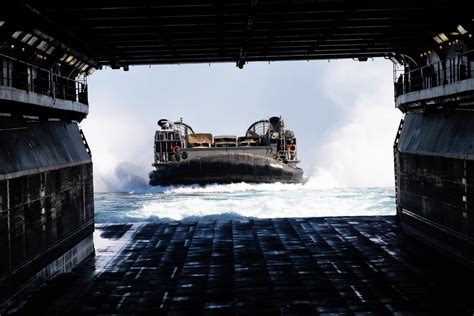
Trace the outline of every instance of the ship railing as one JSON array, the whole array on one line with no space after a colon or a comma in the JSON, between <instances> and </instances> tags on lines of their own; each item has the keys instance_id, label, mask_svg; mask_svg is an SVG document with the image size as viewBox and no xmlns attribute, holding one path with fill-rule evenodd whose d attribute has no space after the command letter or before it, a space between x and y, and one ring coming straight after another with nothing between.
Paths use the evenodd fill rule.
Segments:
<instances>
[{"instance_id":1,"label":"ship railing","mask_svg":"<svg viewBox=\"0 0 474 316\"><path fill-rule=\"evenodd\" d=\"M401 73L397 76L395 76L394 89L395 98L406 93L428 89L449 84L474 77L474 49L457 55L453 57L403 73Z\"/></svg>"},{"instance_id":2,"label":"ship railing","mask_svg":"<svg viewBox=\"0 0 474 316\"><path fill-rule=\"evenodd\" d=\"M2 66L0 74L0 86L10 87L44 95L57 99L73 101L88 105L87 79L85 76L74 79L62 76L50 70L33 65L5 55L0 54L0 65Z\"/></svg>"}]
</instances>

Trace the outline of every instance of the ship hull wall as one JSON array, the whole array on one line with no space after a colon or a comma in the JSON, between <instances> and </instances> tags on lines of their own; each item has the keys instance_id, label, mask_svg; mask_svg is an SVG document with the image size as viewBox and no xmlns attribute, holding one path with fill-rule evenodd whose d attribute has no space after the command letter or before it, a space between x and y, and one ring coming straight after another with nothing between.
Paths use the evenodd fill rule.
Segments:
<instances>
[{"instance_id":1,"label":"ship hull wall","mask_svg":"<svg viewBox=\"0 0 474 316\"><path fill-rule=\"evenodd\" d=\"M92 162L82 140L77 124L70 121L27 120L22 118L0 117L0 252L0 312L7 311L9 305L18 303L25 289L36 286L57 273L69 271L86 257L93 253L93 197Z\"/></svg>"},{"instance_id":2,"label":"ship hull wall","mask_svg":"<svg viewBox=\"0 0 474 316\"><path fill-rule=\"evenodd\" d=\"M428 113L419 113L413 112L407 113L405 119L399 142L395 152L397 188L397 211L404 229L409 234L451 255L472 266L474 261L474 211L473 207L474 197L474 124L474 113L470 111L457 110L448 112L442 111L432 111Z\"/></svg>"},{"instance_id":3,"label":"ship hull wall","mask_svg":"<svg viewBox=\"0 0 474 316\"><path fill-rule=\"evenodd\" d=\"M274 182L291 183L298 183L302 182L303 171L301 169L292 167L268 157L249 154L237 153L225 153L221 154L182 161L174 165L159 168L150 174L150 185L194 184L225 183L236 183L240 182L255 183L270 183Z\"/></svg>"}]
</instances>

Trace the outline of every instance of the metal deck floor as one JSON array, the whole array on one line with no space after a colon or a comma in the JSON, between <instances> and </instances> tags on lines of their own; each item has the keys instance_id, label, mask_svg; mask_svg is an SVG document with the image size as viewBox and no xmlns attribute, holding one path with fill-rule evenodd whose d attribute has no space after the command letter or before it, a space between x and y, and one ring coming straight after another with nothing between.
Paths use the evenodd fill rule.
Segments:
<instances>
[{"instance_id":1,"label":"metal deck floor","mask_svg":"<svg viewBox=\"0 0 474 316\"><path fill-rule=\"evenodd\" d=\"M395 217L344 217L238 220L219 222L184 222L102 225L96 226L96 256L71 273L59 276L34 293L16 314L32 315L159 314L218 315L274 314L313 315L328 313L363 314L474 314L473 273L404 236Z\"/></svg>"}]
</instances>

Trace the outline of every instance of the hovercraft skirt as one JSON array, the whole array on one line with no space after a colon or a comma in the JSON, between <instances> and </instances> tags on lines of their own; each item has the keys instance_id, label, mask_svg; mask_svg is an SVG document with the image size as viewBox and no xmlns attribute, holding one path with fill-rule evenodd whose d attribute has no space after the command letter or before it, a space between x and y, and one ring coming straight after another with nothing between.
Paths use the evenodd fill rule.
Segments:
<instances>
[{"instance_id":1,"label":"hovercraft skirt","mask_svg":"<svg viewBox=\"0 0 474 316\"><path fill-rule=\"evenodd\" d=\"M302 169L294 167L271 158L263 156L243 153L223 153L210 156L187 160L183 160L177 163L157 167L157 170L150 173L150 185L196 184L225 183L236 183L240 182L253 183L270 183L274 182L291 183L301 183L303 173Z\"/></svg>"}]
</instances>

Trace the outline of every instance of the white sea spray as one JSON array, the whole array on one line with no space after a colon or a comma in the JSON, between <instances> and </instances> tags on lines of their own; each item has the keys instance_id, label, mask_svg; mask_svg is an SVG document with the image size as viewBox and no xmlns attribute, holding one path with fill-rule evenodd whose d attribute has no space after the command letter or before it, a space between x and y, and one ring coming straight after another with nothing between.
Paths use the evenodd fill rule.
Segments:
<instances>
[{"instance_id":1,"label":"white sea spray","mask_svg":"<svg viewBox=\"0 0 474 316\"><path fill-rule=\"evenodd\" d=\"M394 189L390 187L358 188L327 188L321 189L309 182L305 184L254 184L240 183L224 185L154 187L139 192L135 191L127 193L96 193L95 205L97 222L155 221L159 220L208 219L222 219L247 217L256 218L292 217L348 216L363 215L395 215L395 204Z\"/></svg>"}]
</instances>

